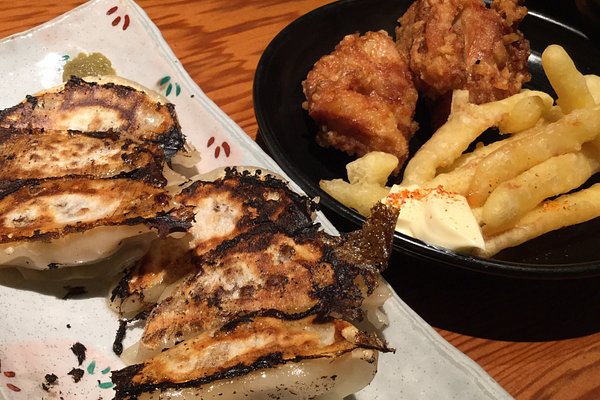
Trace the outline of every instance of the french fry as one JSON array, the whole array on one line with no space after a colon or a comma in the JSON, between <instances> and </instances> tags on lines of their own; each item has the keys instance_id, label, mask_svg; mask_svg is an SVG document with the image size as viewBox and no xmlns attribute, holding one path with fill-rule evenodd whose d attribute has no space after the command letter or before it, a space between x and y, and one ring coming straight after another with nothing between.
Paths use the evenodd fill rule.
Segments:
<instances>
[{"instance_id":1,"label":"french fry","mask_svg":"<svg viewBox=\"0 0 600 400\"><path fill-rule=\"evenodd\" d=\"M462 110L469 105L469 90L464 90L458 89L453 91L451 105L450 110L450 114L454 114Z\"/></svg>"},{"instance_id":2,"label":"french fry","mask_svg":"<svg viewBox=\"0 0 600 400\"><path fill-rule=\"evenodd\" d=\"M434 178L422 186L431 188L440 186L444 187L446 191L457 193L466 196L468 192L472 180L480 161L490 153L505 143L498 141L485 146L480 146L470 153L465 153L445 172L440 173Z\"/></svg>"},{"instance_id":3,"label":"french fry","mask_svg":"<svg viewBox=\"0 0 600 400\"><path fill-rule=\"evenodd\" d=\"M431 188L442 186L446 191L450 192L457 193L463 196L466 196L475 172L477 166L477 162L473 162L462 167L447 173L440 174L430 181L425 183L422 187Z\"/></svg>"},{"instance_id":4,"label":"french fry","mask_svg":"<svg viewBox=\"0 0 600 400\"><path fill-rule=\"evenodd\" d=\"M361 183L351 184L341 179L336 179L332 180L321 180L319 184L322 189L331 196L345 205L354 209L364 216L368 216L372 207L380 200L388 195L390 188L374 183L361 182Z\"/></svg>"},{"instance_id":5,"label":"french fry","mask_svg":"<svg viewBox=\"0 0 600 400\"><path fill-rule=\"evenodd\" d=\"M395 170L399 163L398 158L391 154L378 151L374 151L368 153L361 157L347 164L346 168L348 180L351 184L360 183L373 183L382 186L386 184L391 173Z\"/></svg>"},{"instance_id":6,"label":"french fry","mask_svg":"<svg viewBox=\"0 0 600 400\"><path fill-rule=\"evenodd\" d=\"M518 245L548 232L572 225L585 222L600 216L600 184L596 184L588 188L560 196L554 200L545 202L528 213L517 222L512 228L494 236L486 237L485 244L485 250L475 250L475 255L482 257L490 257L504 249Z\"/></svg>"},{"instance_id":7,"label":"french fry","mask_svg":"<svg viewBox=\"0 0 600 400\"><path fill-rule=\"evenodd\" d=\"M600 76L591 74L584 76L588 89L594 100L595 104L600 104Z\"/></svg>"},{"instance_id":8,"label":"french fry","mask_svg":"<svg viewBox=\"0 0 600 400\"><path fill-rule=\"evenodd\" d=\"M541 58L543 67L550 83L558 96L557 103L565 114L568 114L574 110L588 107L592 107L595 103L586 83L586 79L577 69L573 61L563 47L556 45L550 45L544 51Z\"/></svg>"},{"instance_id":9,"label":"french fry","mask_svg":"<svg viewBox=\"0 0 600 400\"><path fill-rule=\"evenodd\" d=\"M487 235L507 229L519 218L529 211L533 209L544 200L557 195L569 192L586 182L600 167L600 162L595 158L595 154L582 151L552 157L524 172L518 176L502 183L493 191L483 206L481 222Z\"/></svg>"},{"instance_id":10,"label":"french fry","mask_svg":"<svg viewBox=\"0 0 600 400\"><path fill-rule=\"evenodd\" d=\"M520 93L498 101L478 105L472 104L461 105L456 113L451 114L447 122L439 128L425 144L418 151L407 164L404 174L402 184L407 185L413 184L422 185L435 177L438 168L443 168L452 164L482 132L498 123L506 113L510 112L515 105L523 98L534 96L539 96L545 102L553 103L551 98L547 93L525 90Z\"/></svg>"},{"instance_id":11,"label":"french fry","mask_svg":"<svg viewBox=\"0 0 600 400\"><path fill-rule=\"evenodd\" d=\"M436 179L442 175L449 173L455 174L460 169L470 164L469 168L471 168L475 162L482 160L486 156L497 149L501 146L514 140L522 138L526 136L535 134L541 131L546 126L548 122L544 120L538 120L537 125L525 130L508 136L503 139L487 144L487 145L481 142L477 143L473 151L464 153L460 156L449 166L438 169Z\"/></svg>"},{"instance_id":12,"label":"french fry","mask_svg":"<svg viewBox=\"0 0 600 400\"><path fill-rule=\"evenodd\" d=\"M543 117L545 121L550 122L555 122L564 117L564 113L558 105L555 105L550 108L544 112Z\"/></svg>"},{"instance_id":13,"label":"french fry","mask_svg":"<svg viewBox=\"0 0 600 400\"><path fill-rule=\"evenodd\" d=\"M545 123L535 126L505 139L494 142L487 145L482 144L478 146L471 152L465 153L458 158L452 165L442 170L430 181L424 184L425 187L436 187L442 185L447 191L458 193L466 197L469 192L471 182L480 163L487 156L501 147L516 140L519 140L525 137L534 135L540 132L544 129Z\"/></svg>"},{"instance_id":14,"label":"french fry","mask_svg":"<svg viewBox=\"0 0 600 400\"><path fill-rule=\"evenodd\" d=\"M504 116L498 123L498 128L501 133L510 133L512 134L521 132L534 127L546 111L550 110L551 104L545 103L539 96L530 96L522 99L513 107L511 111Z\"/></svg>"},{"instance_id":15,"label":"french fry","mask_svg":"<svg viewBox=\"0 0 600 400\"><path fill-rule=\"evenodd\" d=\"M510 142L488 155L479 165L470 186L468 197L469 204L473 207L481 207L490 194L499 184L512 178L547 159L554 156L580 150L583 143L593 140L600 134L600 105L593 108L577 109L558 121L551 124L537 134L529 136Z\"/></svg>"},{"instance_id":16,"label":"french fry","mask_svg":"<svg viewBox=\"0 0 600 400\"><path fill-rule=\"evenodd\" d=\"M485 149L487 146L482 142L478 142L475 147L473 151L464 153L456 159L455 159L453 163L448 166L438 168L436 177L443 174L451 173L460 168L480 158L481 154L481 149Z\"/></svg>"}]
</instances>

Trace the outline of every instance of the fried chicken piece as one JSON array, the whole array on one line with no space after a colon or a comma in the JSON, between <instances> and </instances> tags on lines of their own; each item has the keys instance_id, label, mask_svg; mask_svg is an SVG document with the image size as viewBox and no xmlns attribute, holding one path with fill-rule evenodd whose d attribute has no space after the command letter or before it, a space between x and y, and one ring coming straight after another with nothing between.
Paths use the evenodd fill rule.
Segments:
<instances>
[{"instance_id":1,"label":"fried chicken piece","mask_svg":"<svg viewBox=\"0 0 600 400\"><path fill-rule=\"evenodd\" d=\"M401 51L408 54L410 69L414 76L417 89L434 102L442 102L449 97L454 89L467 89L470 93L470 101L479 104L504 98L516 93L531 77L527 69L527 62L530 52L529 43L516 27L527 13L527 8L520 6L521 0L495 0L489 8L480 0L416 0L399 20L400 26L396 28L396 42Z\"/></svg>"},{"instance_id":2,"label":"fried chicken piece","mask_svg":"<svg viewBox=\"0 0 600 400\"><path fill-rule=\"evenodd\" d=\"M398 157L402 166L408 155L408 142L417 126L413 119L417 98L417 94L405 58L397 49L392 38L385 31L369 32L363 35L355 34L345 36L332 53L322 57L308 74L302 85L307 101L304 105L310 116L322 127L317 135L317 142L324 147L331 146L352 155L362 156L368 152L377 150L393 154Z\"/></svg>"}]
</instances>

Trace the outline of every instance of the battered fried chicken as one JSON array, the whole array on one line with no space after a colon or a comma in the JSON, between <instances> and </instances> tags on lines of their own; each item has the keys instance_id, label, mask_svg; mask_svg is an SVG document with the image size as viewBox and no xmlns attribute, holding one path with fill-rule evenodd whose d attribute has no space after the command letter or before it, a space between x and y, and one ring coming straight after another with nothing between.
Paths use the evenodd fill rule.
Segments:
<instances>
[{"instance_id":1,"label":"battered fried chicken","mask_svg":"<svg viewBox=\"0 0 600 400\"><path fill-rule=\"evenodd\" d=\"M439 102L449 97L454 89L467 89L470 93L470 101L478 104L501 99L518 92L524 83L530 81L530 74L527 69L527 62L530 52L529 43L516 27L527 13L527 9L520 5L520 0L495 0L489 8L480 0L416 0L399 20L400 25L396 30L396 40L401 52L408 54L410 69L414 76L417 89L430 99Z\"/></svg>"},{"instance_id":2,"label":"battered fried chicken","mask_svg":"<svg viewBox=\"0 0 600 400\"><path fill-rule=\"evenodd\" d=\"M322 127L317 135L317 142L324 147L331 146L352 155L362 156L368 152L376 150L390 153L398 157L401 166L408 156L408 142L417 126L413 119L417 98L417 92L412 81L405 57L399 52L392 39L385 31L369 32L363 35L355 34L345 36L332 53L321 58L314 66L303 83L303 88L307 101L304 105L310 116Z\"/></svg>"}]
</instances>

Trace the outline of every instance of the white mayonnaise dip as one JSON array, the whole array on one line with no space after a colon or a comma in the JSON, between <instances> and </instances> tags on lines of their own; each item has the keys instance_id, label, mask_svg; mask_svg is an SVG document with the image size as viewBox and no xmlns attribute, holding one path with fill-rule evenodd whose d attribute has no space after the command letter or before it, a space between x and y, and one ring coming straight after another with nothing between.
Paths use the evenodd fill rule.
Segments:
<instances>
[{"instance_id":1,"label":"white mayonnaise dip","mask_svg":"<svg viewBox=\"0 0 600 400\"><path fill-rule=\"evenodd\" d=\"M396 206L400 211L395 231L421 240L434 246L438 246L457 251L468 251L475 248L484 249L484 242L480 228L464 196L446 191L441 187L431 188L420 188L416 185L403 187L395 184L387 197L382 200L385 204Z\"/></svg>"}]
</instances>

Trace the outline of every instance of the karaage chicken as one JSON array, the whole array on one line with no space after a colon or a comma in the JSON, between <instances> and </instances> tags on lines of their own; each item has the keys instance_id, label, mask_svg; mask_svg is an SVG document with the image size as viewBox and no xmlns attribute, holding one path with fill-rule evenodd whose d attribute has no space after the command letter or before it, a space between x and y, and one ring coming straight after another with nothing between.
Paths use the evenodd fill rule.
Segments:
<instances>
[{"instance_id":1,"label":"karaage chicken","mask_svg":"<svg viewBox=\"0 0 600 400\"><path fill-rule=\"evenodd\" d=\"M414 77L417 89L434 102L443 102L445 97L449 97L454 89L469 89L471 102L479 104L504 98L518 92L524 83L530 81L530 74L527 69L527 62L530 52L529 43L516 27L527 13L527 9L521 5L522 1L516 0L495 0L489 7L481 0L416 0L399 20L399 25L396 30L396 42L401 51L408 55L410 69Z\"/></svg>"},{"instance_id":2,"label":"karaage chicken","mask_svg":"<svg viewBox=\"0 0 600 400\"><path fill-rule=\"evenodd\" d=\"M417 98L417 93L404 55L400 53L393 40L385 31L368 32L363 35L355 34L345 36L332 53L324 56L318 60L303 83L303 88L307 101L303 104L311 117L319 124L321 129L317 134L317 142L324 147L331 146L352 155L362 156L370 151L382 151L396 155L402 165L408 155L408 142L417 126L413 119Z\"/></svg>"}]
</instances>

